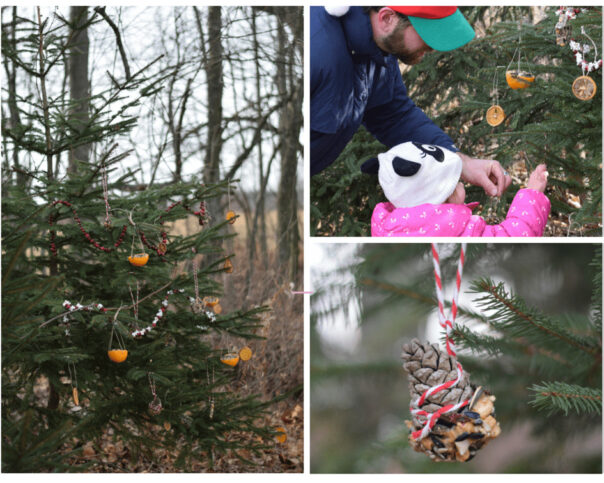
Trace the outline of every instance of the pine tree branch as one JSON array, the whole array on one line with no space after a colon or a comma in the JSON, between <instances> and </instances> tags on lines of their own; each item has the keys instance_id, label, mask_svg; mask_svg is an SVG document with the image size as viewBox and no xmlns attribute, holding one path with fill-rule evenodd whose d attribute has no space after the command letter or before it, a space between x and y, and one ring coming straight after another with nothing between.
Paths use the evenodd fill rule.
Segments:
<instances>
[{"instance_id":1,"label":"pine tree branch","mask_svg":"<svg viewBox=\"0 0 604 483\"><path fill-rule=\"evenodd\" d=\"M38 328L42 328L52 322L64 316L82 309L77 309L73 311L68 310L62 313L43 322ZM166 284L155 291L149 294L142 298L138 302L139 304L145 300L153 296L169 287L172 283L172 280ZM134 307L134 304L126 306L118 307L112 307L106 308L106 312L115 311L119 309L124 309L126 310Z\"/></svg>"},{"instance_id":2,"label":"pine tree branch","mask_svg":"<svg viewBox=\"0 0 604 483\"><path fill-rule=\"evenodd\" d=\"M562 341L595 357L598 357L598 350L583 345L564 334L544 326L536 321L533 316L521 310L500 294L499 288L488 280L480 280L475 284L479 290L488 294L497 302L521 319L527 322L534 328Z\"/></svg>"},{"instance_id":3,"label":"pine tree branch","mask_svg":"<svg viewBox=\"0 0 604 483\"><path fill-rule=\"evenodd\" d=\"M372 279L366 278L359 281L361 285L376 287L376 288L391 292L409 297L432 306L437 306L437 301L433 298L424 296L416 292L411 291L394 285L382 282L379 282ZM463 313L460 309L458 313Z\"/></svg>"},{"instance_id":4,"label":"pine tree branch","mask_svg":"<svg viewBox=\"0 0 604 483\"><path fill-rule=\"evenodd\" d=\"M528 403L540 410L547 410L551 414L562 410L566 416L571 409L578 414L601 414L602 400L601 390L558 382L543 382L542 385L533 385L530 390L536 392L534 400Z\"/></svg>"}]
</instances>

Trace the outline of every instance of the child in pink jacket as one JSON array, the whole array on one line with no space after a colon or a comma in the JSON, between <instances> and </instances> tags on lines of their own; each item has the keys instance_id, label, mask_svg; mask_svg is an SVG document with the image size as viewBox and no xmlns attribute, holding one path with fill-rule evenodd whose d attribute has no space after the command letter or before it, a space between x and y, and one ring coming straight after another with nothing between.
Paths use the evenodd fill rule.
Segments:
<instances>
[{"instance_id":1,"label":"child in pink jacket","mask_svg":"<svg viewBox=\"0 0 604 483\"><path fill-rule=\"evenodd\" d=\"M377 160L371 160L362 167L364 171L371 172L379 162L378 173L379 181L389 202L379 203L374 209L371 226L372 236L425 236L526 237L543 235L550 209L550 202L544 194L548 174L544 164L538 166L531 174L526 188L519 190L512 202L505 221L497 225L487 225L483 218L471 212L479 203L465 203L465 190L460 180L462 165L460 157L453 152L441 147L410 142L396 146L387 152L379 155Z\"/></svg>"}]
</instances>

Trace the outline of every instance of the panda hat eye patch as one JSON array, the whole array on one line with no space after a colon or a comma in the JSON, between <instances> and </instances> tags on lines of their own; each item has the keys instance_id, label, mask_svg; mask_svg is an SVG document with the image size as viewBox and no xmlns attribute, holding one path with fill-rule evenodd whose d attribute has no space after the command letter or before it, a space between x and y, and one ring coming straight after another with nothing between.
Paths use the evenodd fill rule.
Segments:
<instances>
[{"instance_id":1,"label":"panda hat eye patch","mask_svg":"<svg viewBox=\"0 0 604 483\"><path fill-rule=\"evenodd\" d=\"M423 153L422 156L428 155L432 156L435 160L439 162L443 162L445 158L445 155L442 149L437 146L423 144L413 141L412 144L419 149Z\"/></svg>"},{"instance_id":2,"label":"panda hat eye patch","mask_svg":"<svg viewBox=\"0 0 604 483\"><path fill-rule=\"evenodd\" d=\"M392 159L392 164L394 172L400 176L407 177L415 175L419 170L421 168L421 164L396 156Z\"/></svg>"}]
</instances>

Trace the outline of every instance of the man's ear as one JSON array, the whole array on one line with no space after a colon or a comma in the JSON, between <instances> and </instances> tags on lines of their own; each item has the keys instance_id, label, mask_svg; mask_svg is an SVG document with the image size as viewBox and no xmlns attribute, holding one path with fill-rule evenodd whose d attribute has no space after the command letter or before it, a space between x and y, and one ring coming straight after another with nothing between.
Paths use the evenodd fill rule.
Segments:
<instances>
[{"instance_id":1,"label":"man's ear","mask_svg":"<svg viewBox=\"0 0 604 483\"><path fill-rule=\"evenodd\" d=\"M377 13L378 26L380 30L380 34L384 35L388 35L392 33L398 23L398 17L397 13L388 7L382 7Z\"/></svg>"},{"instance_id":2,"label":"man's ear","mask_svg":"<svg viewBox=\"0 0 604 483\"><path fill-rule=\"evenodd\" d=\"M379 162L377 158L371 158L363 163L361 166L361 171L366 174L370 174L377 175L379 170Z\"/></svg>"}]
</instances>

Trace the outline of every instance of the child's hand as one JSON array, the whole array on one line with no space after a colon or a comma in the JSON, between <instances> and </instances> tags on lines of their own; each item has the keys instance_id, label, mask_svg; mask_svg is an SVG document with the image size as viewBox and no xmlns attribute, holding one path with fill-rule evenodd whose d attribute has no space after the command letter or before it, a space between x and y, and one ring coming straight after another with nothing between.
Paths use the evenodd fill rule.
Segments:
<instances>
[{"instance_id":1,"label":"child's hand","mask_svg":"<svg viewBox=\"0 0 604 483\"><path fill-rule=\"evenodd\" d=\"M540 164L531 174L527 184L527 188L535 190L543 193L547 184L547 180L548 174L547 169L545 164Z\"/></svg>"}]
</instances>

